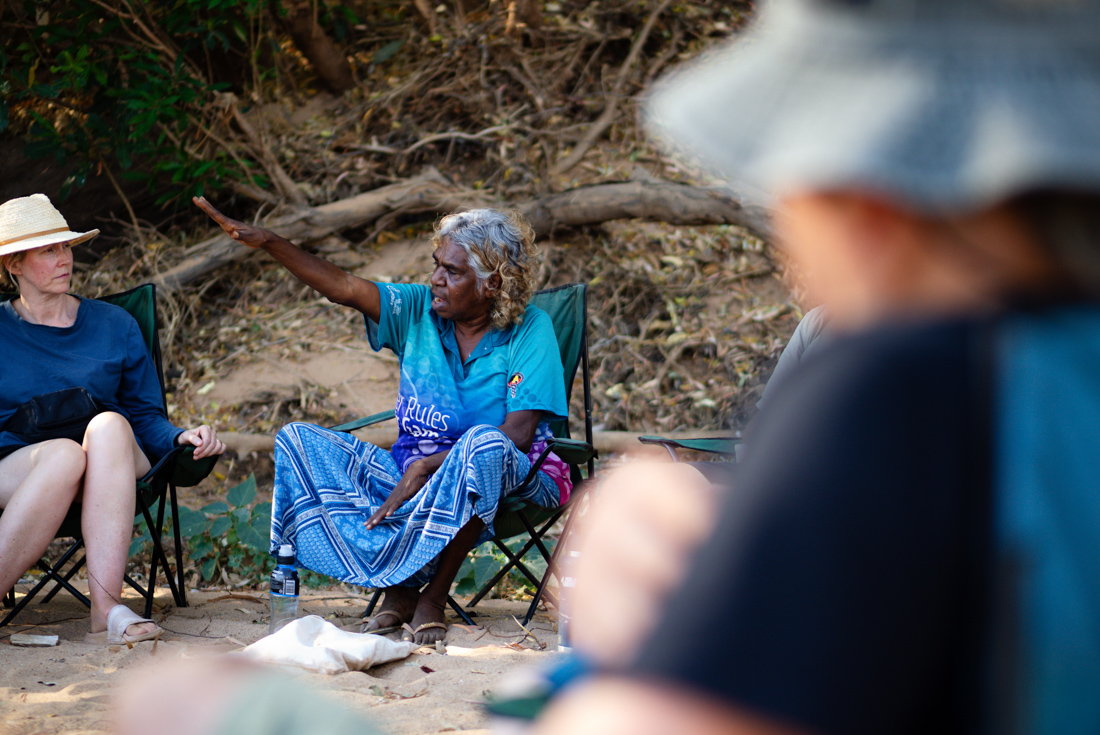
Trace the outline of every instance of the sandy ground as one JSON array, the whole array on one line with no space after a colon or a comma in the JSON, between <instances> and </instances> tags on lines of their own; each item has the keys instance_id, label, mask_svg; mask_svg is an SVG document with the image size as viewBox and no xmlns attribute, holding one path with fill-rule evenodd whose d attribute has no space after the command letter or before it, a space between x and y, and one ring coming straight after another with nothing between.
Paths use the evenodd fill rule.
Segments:
<instances>
[{"instance_id":1,"label":"sandy ground","mask_svg":"<svg viewBox=\"0 0 1100 735\"><path fill-rule=\"evenodd\" d=\"M32 606L0 633L0 735L111 732L113 697L128 675L136 669L190 657L222 655L267 635L268 604L266 593L190 592L188 608L173 608L166 589L158 599L166 608L154 617L167 631L158 643L142 642L133 647L89 645L82 640L87 629L87 611L74 599L62 594L46 605ZM522 617L526 603L490 600L479 603L476 628L452 624L448 632L448 653L442 654L432 648L421 648L405 660L379 666L367 672L352 672L333 676L301 673L302 679L363 716L380 733L488 732L489 722L479 703L487 691L525 667L548 665L557 659L555 622L541 612L529 626L534 638L527 636L512 616ZM303 594L299 614L317 614L353 630L368 598L338 589ZM20 632L60 636L59 646L46 648L25 648L9 645L9 635ZM139 599L134 597L131 606L138 610Z\"/></svg>"}]
</instances>

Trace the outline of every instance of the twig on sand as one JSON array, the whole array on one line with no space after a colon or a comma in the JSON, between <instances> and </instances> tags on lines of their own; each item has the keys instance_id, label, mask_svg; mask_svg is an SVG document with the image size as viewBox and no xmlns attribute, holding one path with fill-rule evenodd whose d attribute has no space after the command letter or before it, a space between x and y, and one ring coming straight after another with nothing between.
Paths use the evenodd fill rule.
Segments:
<instances>
[{"instance_id":1,"label":"twig on sand","mask_svg":"<svg viewBox=\"0 0 1100 735\"><path fill-rule=\"evenodd\" d=\"M516 616L512 616L512 618L516 623L524 632L525 635L511 645L517 646L525 641L529 637L533 640L534 644L539 647L540 650L545 649L546 644L538 640L538 638L526 627L519 620Z\"/></svg>"},{"instance_id":2,"label":"twig on sand","mask_svg":"<svg viewBox=\"0 0 1100 735\"><path fill-rule=\"evenodd\" d=\"M229 599L245 600L263 604L264 600L255 596L238 593L233 593L231 592L211 599L207 602L217 602Z\"/></svg>"}]
</instances>

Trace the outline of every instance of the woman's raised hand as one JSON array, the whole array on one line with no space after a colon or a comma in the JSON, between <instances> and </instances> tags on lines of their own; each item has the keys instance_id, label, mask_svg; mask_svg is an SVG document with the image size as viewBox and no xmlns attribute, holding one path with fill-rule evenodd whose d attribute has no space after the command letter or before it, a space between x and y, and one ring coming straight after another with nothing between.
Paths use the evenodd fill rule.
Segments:
<instances>
[{"instance_id":1,"label":"woman's raised hand","mask_svg":"<svg viewBox=\"0 0 1100 735\"><path fill-rule=\"evenodd\" d=\"M211 217L226 233L231 238L251 248L259 248L273 239L273 233L265 229L226 217L203 197L193 197L192 202Z\"/></svg>"},{"instance_id":2,"label":"woman's raised hand","mask_svg":"<svg viewBox=\"0 0 1100 735\"><path fill-rule=\"evenodd\" d=\"M226 448L223 442L218 439L215 430L207 425L202 425L195 429L184 431L177 438L177 444L181 446L191 445L195 447L194 458L199 459L205 457L223 454Z\"/></svg>"}]
</instances>

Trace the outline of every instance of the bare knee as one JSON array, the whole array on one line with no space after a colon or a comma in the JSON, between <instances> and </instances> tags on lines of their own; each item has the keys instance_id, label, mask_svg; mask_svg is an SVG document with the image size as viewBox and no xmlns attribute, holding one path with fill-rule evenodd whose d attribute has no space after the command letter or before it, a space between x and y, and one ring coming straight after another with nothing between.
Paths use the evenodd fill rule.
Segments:
<instances>
[{"instance_id":1,"label":"bare knee","mask_svg":"<svg viewBox=\"0 0 1100 735\"><path fill-rule=\"evenodd\" d=\"M117 412L104 412L95 416L89 423L85 433L85 439L89 441L95 441L101 438L105 438L114 441L122 439L128 439L133 437L133 431L127 419Z\"/></svg>"},{"instance_id":2,"label":"bare knee","mask_svg":"<svg viewBox=\"0 0 1100 735\"><path fill-rule=\"evenodd\" d=\"M86 469L86 454L80 444L68 439L53 439L36 444L32 459L32 465L36 467L41 466L48 467L53 475L60 481L64 481L76 488Z\"/></svg>"}]
</instances>

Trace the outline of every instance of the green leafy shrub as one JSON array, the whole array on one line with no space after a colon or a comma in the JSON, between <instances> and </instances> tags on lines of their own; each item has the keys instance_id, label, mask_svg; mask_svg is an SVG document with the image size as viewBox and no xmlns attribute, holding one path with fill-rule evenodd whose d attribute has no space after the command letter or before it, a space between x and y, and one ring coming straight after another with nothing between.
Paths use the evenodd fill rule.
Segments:
<instances>
[{"instance_id":1,"label":"green leafy shrub","mask_svg":"<svg viewBox=\"0 0 1100 735\"><path fill-rule=\"evenodd\" d=\"M0 52L0 132L11 125L29 140L24 152L31 157L52 157L59 163L76 163L61 190L61 199L94 172L118 170L125 178L145 180L150 188L165 187L160 201L217 190L230 178L262 186L263 180L251 174L252 163L239 157L234 161L215 133L226 116L215 104L215 93L229 88L230 69L247 68L260 50L257 27L265 9L264 0L154 0L138 3L109 0L117 12L106 12L103 0L71 0L63 3L26 0L10 8L15 17L4 18L13 35Z\"/></svg>"},{"instance_id":2,"label":"green leafy shrub","mask_svg":"<svg viewBox=\"0 0 1100 735\"><path fill-rule=\"evenodd\" d=\"M486 542L472 551L465 559L456 576L453 593L464 596L474 594L500 571L507 562L507 557L492 542ZM538 590L519 570L513 568L493 587L497 597L513 599L531 596ZM537 577L541 578L548 566L537 549L532 549L524 559L524 563ZM504 543L516 555L529 538L525 533ZM554 539L546 539L546 544L552 553L554 546Z\"/></svg>"},{"instance_id":3,"label":"green leafy shrub","mask_svg":"<svg viewBox=\"0 0 1100 735\"><path fill-rule=\"evenodd\" d=\"M271 502L256 502L256 479L251 474L245 481L229 490L224 501L215 501L198 510L179 505L180 535L186 543L190 558L198 571L201 580L209 582L219 578L221 571L231 572L246 582L258 583L263 581L274 566L274 561L269 552ZM138 524L137 534L131 543L129 554L133 557L151 549L151 538L144 520ZM164 535L164 540L171 538L170 524Z\"/></svg>"}]
</instances>

